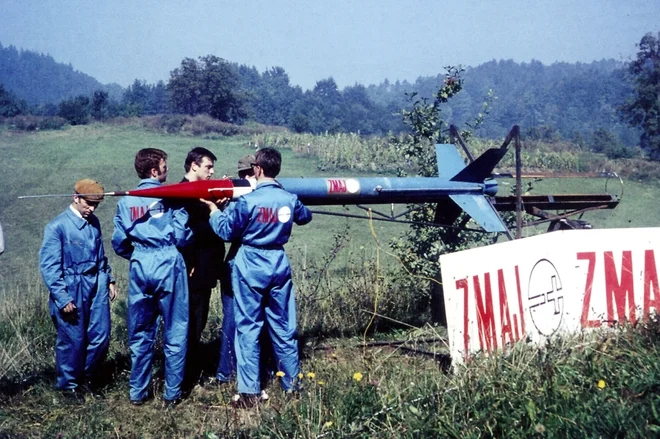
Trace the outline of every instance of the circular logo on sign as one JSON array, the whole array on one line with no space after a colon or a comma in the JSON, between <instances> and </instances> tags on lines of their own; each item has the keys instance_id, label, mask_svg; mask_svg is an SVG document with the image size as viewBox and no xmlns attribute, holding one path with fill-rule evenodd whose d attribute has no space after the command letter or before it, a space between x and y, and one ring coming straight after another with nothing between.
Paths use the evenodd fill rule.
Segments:
<instances>
[{"instance_id":1,"label":"circular logo on sign","mask_svg":"<svg viewBox=\"0 0 660 439\"><path fill-rule=\"evenodd\" d=\"M286 223L290 221L291 217L291 210L288 206L284 206L278 210L278 220L282 223Z\"/></svg>"},{"instance_id":2,"label":"circular logo on sign","mask_svg":"<svg viewBox=\"0 0 660 439\"><path fill-rule=\"evenodd\" d=\"M531 271L528 287L528 301L530 314L533 322L538 332L545 336L549 336L555 333L559 328L563 317L564 309L562 283L558 272L553 264L548 259L541 259L535 265Z\"/></svg>"},{"instance_id":3,"label":"circular logo on sign","mask_svg":"<svg viewBox=\"0 0 660 439\"><path fill-rule=\"evenodd\" d=\"M149 208L149 212L151 217L155 218L159 218L163 216L165 209L161 201L156 201L150 205Z\"/></svg>"},{"instance_id":4,"label":"circular logo on sign","mask_svg":"<svg viewBox=\"0 0 660 439\"><path fill-rule=\"evenodd\" d=\"M359 193L360 189L360 185L358 180L354 179L347 179L346 182L346 188L348 193L354 194Z\"/></svg>"}]
</instances>

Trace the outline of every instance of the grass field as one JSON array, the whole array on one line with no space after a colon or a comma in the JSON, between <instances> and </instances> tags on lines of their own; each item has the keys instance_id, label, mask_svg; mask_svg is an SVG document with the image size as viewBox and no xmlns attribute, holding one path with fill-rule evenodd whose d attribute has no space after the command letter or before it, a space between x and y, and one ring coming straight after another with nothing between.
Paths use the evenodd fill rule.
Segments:
<instances>
[{"instance_id":1,"label":"grass field","mask_svg":"<svg viewBox=\"0 0 660 439\"><path fill-rule=\"evenodd\" d=\"M38 254L44 226L70 203L69 197L17 200L18 195L69 194L76 179L89 177L100 180L108 191L133 188L139 182L132 165L136 150L153 146L169 152L169 183L182 178L185 153L194 146L204 146L217 154L216 175L233 175L238 157L254 151L253 137L209 138L158 134L130 124L72 127L59 131L28 133L0 129L0 220L4 229L7 249L0 262L0 437L104 438L109 437L305 437L616 437L646 437L660 433L660 364L657 345L660 337L659 325L626 329L620 334L591 334L559 342L542 350L520 346L507 355L478 359L468 368L452 375L443 374L443 329L425 322L428 310L419 309L420 297L427 294L425 282L399 283L405 275L396 259L388 254L388 240L407 230L405 225L318 215L309 226L295 228L287 250L292 262L298 295L299 319L303 348L304 391L297 400L286 400L275 381L269 388L271 401L256 411L231 410L229 399L236 389L197 387L175 410L164 410L159 395L162 384L162 360L156 359L154 384L155 399L139 409L128 405L128 354L125 323L126 304L123 296L113 306L113 334L104 399L88 398L80 404L65 403L53 389L55 331L48 317L47 294L38 272ZM658 182L624 181L624 196L617 209L589 212L583 217L596 227L655 227L660 219ZM604 179L547 179L533 182L532 194L557 193L604 193ZM105 235L106 249L123 295L126 289L127 263L114 255L109 244L117 199L108 197L97 211ZM329 172L319 171L317 157L283 147L283 177L330 176ZM212 371L217 360L217 331L222 319L219 295L214 294L210 320L204 336L209 352L207 371ZM400 340L402 344L362 344L383 338ZM513 181L501 180L500 193L507 196ZM621 193L618 185L608 182L608 193ZM342 176L356 175L356 171L331 173ZM371 321L373 309L383 316ZM351 213L366 215L363 211L353 207ZM314 209L343 211L339 207Z\"/></svg>"}]
</instances>

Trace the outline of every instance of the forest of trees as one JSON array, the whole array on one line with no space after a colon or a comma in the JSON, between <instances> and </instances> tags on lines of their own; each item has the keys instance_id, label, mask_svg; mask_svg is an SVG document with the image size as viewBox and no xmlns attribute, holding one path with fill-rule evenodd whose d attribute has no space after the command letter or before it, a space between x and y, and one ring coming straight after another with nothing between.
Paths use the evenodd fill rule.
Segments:
<instances>
[{"instance_id":1,"label":"forest of trees","mask_svg":"<svg viewBox=\"0 0 660 439\"><path fill-rule=\"evenodd\" d=\"M196 59L186 58L170 72L169 80L151 84L137 79L125 90L115 84L106 86L66 65L56 63L51 57L0 45L0 116L9 117L22 113L63 117L73 124L83 124L90 120L121 116L137 116L161 114L207 114L219 120L239 124L249 121L286 127L297 132L358 132L363 135L382 135L405 131L400 112L412 106L411 96L418 100L430 99L446 77L444 69L434 77L419 77L415 82L399 81L366 86L357 83L340 90L332 77L318 80L311 91L292 85L284 68L276 66L260 73L255 67L232 63L212 54ZM458 126L471 122L480 114L485 114L484 122L474 134L487 138L502 138L515 123L521 126L526 136L548 140L563 139L589 146L604 136L611 142L628 146L640 145L640 130L629 126L618 111L633 94L633 82L626 77L628 65L610 59L589 63L557 63L547 66L539 62L517 63L511 60L494 60L461 72L463 90L442 108L445 119Z\"/></svg>"}]
</instances>

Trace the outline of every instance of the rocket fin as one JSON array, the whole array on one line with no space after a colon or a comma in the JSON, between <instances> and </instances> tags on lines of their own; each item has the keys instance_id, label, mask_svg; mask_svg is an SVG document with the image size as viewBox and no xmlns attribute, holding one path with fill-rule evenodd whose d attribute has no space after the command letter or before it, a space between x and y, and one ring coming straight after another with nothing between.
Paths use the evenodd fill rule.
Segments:
<instances>
[{"instance_id":1,"label":"rocket fin","mask_svg":"<svg viewBox=\"0 0 660 439\"><path fill-rule=\"evenodd\" d=\"M451 178L451 181L455 181L479 183L483 183L486 179L490 178L493 171L508 150L505 148L492 148L487 150L480 156L471 163L463 168Z\"/></svg>"},{"instance_id":2,"label":"rocket fin","mask_svg":"<svg viewBox=\"0 0 660 439\"><path fill-rule=\"evenodd\" d=\"M450 195L450 198L487 232L506 232L507 228L495 208L488 200L485 196L481 195L460 194L458 195Z\"/></svg>"},{"instance_id":3,"label":"rocket fin","mask_svg":"<svg viewBox=\"0 0 660 439\"><path fill-rule=\"evenodd\" d=\"M440 178L449 180L458 173L465 168L465 163L458 152L455 145L451 144L435 144L436 152L436 159L438 171L438 177Z\"/></svg>"}]
</instances>

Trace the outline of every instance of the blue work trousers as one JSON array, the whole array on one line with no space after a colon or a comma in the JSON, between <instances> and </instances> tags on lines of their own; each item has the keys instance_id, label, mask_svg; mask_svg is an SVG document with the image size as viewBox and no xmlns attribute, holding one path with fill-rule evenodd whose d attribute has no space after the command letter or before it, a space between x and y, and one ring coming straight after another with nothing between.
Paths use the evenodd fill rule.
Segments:
<instances>
[{"instance_id":1,"label":"blue work trousers","mask_svg":"<svg viewBox=\"0 0 660 439\"><path fill-rule=\"evenodd\" d=\"M285 373L280 382L284 391L293 390L299 371L299 360L296 321L295 298L289 263L284 250L258 250L243 246L237 255L235 268L232 272L232 285L234 290L236 333L235 344L237 367L238 393L259 394L261 389L260 377L261 355L260 337L265 321L270 337L276 362L276 371Z\"/></svg>"},{"instance_id":2,"label":"blue work trousers","mask_svg":"<svg viewBox=\"0 0 660 439\"><path fill-rule=\"evenodd\" d=\"M78 388L85 381L93 380L95 373L108 352L110 333L110 313L108 289L102 288L90 294L77 287L74 302L77 308L73 313L63 314L51 300L50 307L50 314L57 331L57 338L55 348L57 381L56 388L65 390ZM83 285L83 280L69 282L75 285ZM103 275L98 277L106 282L107 276Z\"/></svg>"},{"instance_id":3,"label":"blue work trousers","mask_svg":"<svg viewBox=\"0 0 660 439\"><path fill-rule=\"evenodd\" d=\"M163 396L165 400L175 400L181 397L181 387L184 376L188 334L189 305L186 268L182 257L174 247L147 252L136 250L132 255L130 267L130 283L128 297L128 321L129 343L132 363L130 381L130 400L139 401L147 398L151 376L154 348L160 316L164 326L163 335L163 345L165 360L165 387Z\"/></svg>"}]
</instances>

